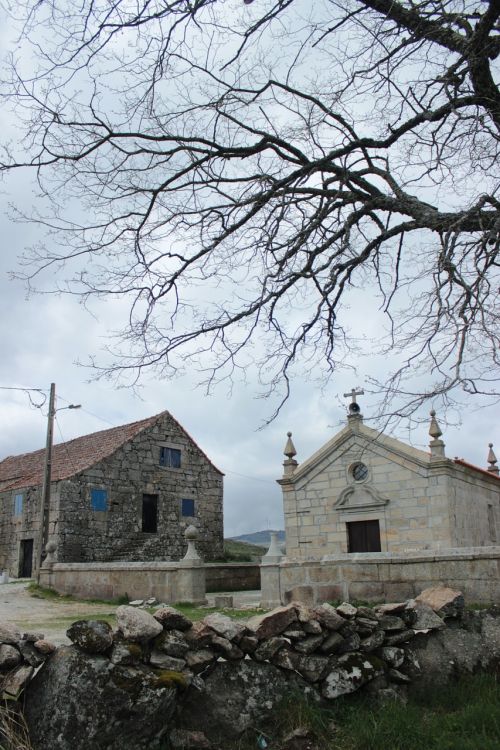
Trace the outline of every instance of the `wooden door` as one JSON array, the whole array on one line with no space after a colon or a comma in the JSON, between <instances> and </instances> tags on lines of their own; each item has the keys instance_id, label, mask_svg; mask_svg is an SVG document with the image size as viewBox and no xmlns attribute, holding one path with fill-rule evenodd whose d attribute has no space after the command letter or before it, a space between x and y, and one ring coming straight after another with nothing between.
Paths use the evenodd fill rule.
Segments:
<instances>
[{"instance_id":1,"label":"wooden door","mask_svg":"<svg viewBox=\"0 0 500 750\"><path fill-rule=\"evenodd\" d=\"M348 549L350 553L359 552L381 552L379 520L370 520L368 521L360 521L347 523L348 535Z\"/></svg>"},{"instance_id":2,"label":"wooden door","mask_svg":"<svg viewBox=\"0 0 500 750\"><path fill-rule=\"evenodd\" d=\"M31 578L33 565L33 539L21 540L20 546L19 577L23 578Z\"/></svg>"}]
</instances>

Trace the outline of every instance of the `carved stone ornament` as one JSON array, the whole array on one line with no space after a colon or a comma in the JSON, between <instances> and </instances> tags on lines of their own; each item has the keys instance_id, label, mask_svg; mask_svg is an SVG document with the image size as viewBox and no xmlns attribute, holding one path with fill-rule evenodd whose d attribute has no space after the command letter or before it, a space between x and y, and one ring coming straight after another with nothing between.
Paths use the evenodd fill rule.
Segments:
<instances>
[{"instance_id":1,"label":"carved stone ornament","mask_svg":"<svg viewBox=\"0 0 500 750\"><path fill-rule=\"evenodd\" d=\"M339 511L356 513L360 511L370 510L388 505L389 499L383 497L373 488L365 484L361 485L354 484L347 487L340 494L334 506Z\"/></svg>"}]
</instances>

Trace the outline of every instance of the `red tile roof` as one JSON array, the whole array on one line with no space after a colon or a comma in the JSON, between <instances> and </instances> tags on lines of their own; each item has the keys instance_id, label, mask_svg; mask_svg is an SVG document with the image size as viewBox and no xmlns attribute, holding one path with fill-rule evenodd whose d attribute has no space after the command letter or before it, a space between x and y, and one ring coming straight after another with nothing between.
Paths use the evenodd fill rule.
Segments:
<instances>
[{"instance_id":1,"label":"red tile roof","mask_svg":"<svg viewBox=\"0 0 500 750\"><path fill-rule=\"evenodd\" d=\"M169 415L175 424L194 442L185 430L168 412L166 411L152 417L125 425L85 435L53 446L51 476L52 482L70 478L108 457L125 444L147 428L151 427L165 415ZM43 480L45 448L34 452L8 457L0 462L0 491L11 490L41 485Z\"/></svg>"},{"instance_id":2,"label":"red tile roof","mask_svg":"<svg viewBox=\"0 0 500 750\"><path fill-rule=\"evenodd\" d=\"M454 462L465 467L473 470L494 479L500 480L500 476L494 473L465 461L464 459L454 458Z\"/></svg>"}]
</instances>

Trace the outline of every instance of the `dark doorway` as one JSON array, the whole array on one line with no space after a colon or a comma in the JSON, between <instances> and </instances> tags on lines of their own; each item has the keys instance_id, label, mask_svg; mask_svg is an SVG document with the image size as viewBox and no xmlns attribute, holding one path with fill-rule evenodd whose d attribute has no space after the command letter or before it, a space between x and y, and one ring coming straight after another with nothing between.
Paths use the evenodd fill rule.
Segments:
<instances>
[{"instance_id":1,"label":"dark doorway","mask_svg":"<svg viewBox=\"0 0 500 750\"><path fill-rule=\"evenodd\" d=\"M348 537L348 550L350 553L359 552L381 552L379 520L370 520L368 521L360 521L347 523Z\"/></svg>"},{"instance_id":2,"label":"dark doorway","mask_svg":"<svg viewBox=\"0 0 500 750\"><path fill-rule=\"evenodd\" d=\"M148 533L157 533L158 515L158 495L154 494L143 494L142 507L142 531Z\"/></svg>"},{"instance_id":3,"label":"dark doorway","mask_svg":"<svg viewBox=\"0 0 500 750\"><path fill-rule=\"evenodd\" d=\"M19 577L23 578L31 578L33 565L33 539L28 539L20 541Z\"/></svg>"}]
</instances>

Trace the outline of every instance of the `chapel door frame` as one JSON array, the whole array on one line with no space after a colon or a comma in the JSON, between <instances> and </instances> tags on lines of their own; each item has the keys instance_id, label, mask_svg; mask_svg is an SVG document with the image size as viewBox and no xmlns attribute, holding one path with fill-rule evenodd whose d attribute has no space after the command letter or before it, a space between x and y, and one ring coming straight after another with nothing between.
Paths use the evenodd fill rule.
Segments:
<instances>
[{"instance_id":1,"label":"chapel door frame","mask_svg":"<svg viewBox=\"0 0 500 750\"><path fill-rule=\"evenodd\" d=\"M346 523L347 538L348 546L348 553L381 552L381 543L380 524L379 519L365 519Z\"/></svg>"}]
</instances>

